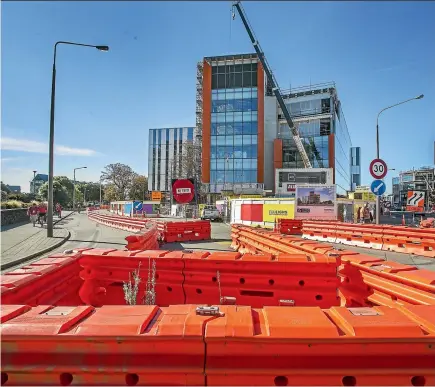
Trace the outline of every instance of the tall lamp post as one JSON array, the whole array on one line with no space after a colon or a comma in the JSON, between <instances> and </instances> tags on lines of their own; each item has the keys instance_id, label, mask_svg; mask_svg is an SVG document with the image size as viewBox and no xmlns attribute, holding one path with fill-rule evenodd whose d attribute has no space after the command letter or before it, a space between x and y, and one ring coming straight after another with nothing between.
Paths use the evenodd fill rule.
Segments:
<instances>
[{"instance_id":1,"label":"tall lamp post","mask_svg":"<svg viewBox=\"0 0 435 387\"><path fill-rule=\"evenodd\" d=\"M376 139L377 159L381 158L380 157L379 152L379 118L380 114L389 109L403 104L414 100L418 100L423 98L425 96L422 94L418 96L413 98L411 98L393 105L387 107L383 109L379 112L377 116L376 131ZM379 224L380 216L380 197L376 195L376 224Z\"/></svg>"},{"instance_id":2,"label":"tall lamp post","mask_svg":"<svg viewBox=\"0 0 435 387\"><path fill-rule=\"evenodd\" d=\"M36 193L35 190L35 179L37 171L38 170L33 170L34 176L32 186L32 190L33 192L31 193L35 194Z\"/></svg>"},{"instance_id":3,"label":"tall lamp post","mask_svg":"<svg viewBox=\"0 0 435 387\"><path fill-rule=\"evenodd\" d=\"M87 167L85 166L83 167L74 168L74 172L73 187L73 213L75 210L75 190L76 178L75 174L76 170L82 169L86 169Z\"/></svg>"},{"instance_id":4,"label":"tall lamp post","mask_svg":"<svg viewBox=\"0 0 435 387\"><path fill-rule=\"evenodd\" d=\"M56 60L57 46L60 44L70 45L95 48L101 51L108 51L110 47L99 45L93 45L63 41L57 41L54 46L54 52L52 72L52 81L51 100L50 123L49 150L49 165L48 188L48 200L47 223L47 237L53 237L53 185L54 163L54 123L55 101L56 68Z\"/></svg>"}]
</instances>

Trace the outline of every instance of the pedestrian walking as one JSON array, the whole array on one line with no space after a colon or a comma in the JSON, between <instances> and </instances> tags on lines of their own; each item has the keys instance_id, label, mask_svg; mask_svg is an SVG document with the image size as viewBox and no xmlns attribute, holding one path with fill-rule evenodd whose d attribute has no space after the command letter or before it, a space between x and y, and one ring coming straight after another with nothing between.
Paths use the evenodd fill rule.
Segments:
<instances>
[{"instance_id":1,"label":"pedestrian walking","mask_svg":"<svg viewBox=\"0 0 435 387\"><path fill-rule=\"evenodd\" d=\"M30 218L30 220L33 224L33 226L34 228L38 217L38 207L36 203L34 202L33 201L31 205L28 209L27 213Z\"/></svg>"}]
</instances>

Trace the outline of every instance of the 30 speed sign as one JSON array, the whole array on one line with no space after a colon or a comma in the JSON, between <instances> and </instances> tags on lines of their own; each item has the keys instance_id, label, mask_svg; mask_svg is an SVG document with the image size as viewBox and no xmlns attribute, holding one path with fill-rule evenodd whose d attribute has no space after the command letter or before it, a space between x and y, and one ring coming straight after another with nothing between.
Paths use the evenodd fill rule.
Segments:
<instances>
[{"instance_id":1,"label":"30 speed sign","mask_svg":"<svg viewBox=\"0 0 435 387\"><path fill-rule=\"evenodd\" d=\"M385 162L381 159L374 159L370 164L370 172L372 176L376 179L381 179L385 177L387 173L387 166Z\"/></svg>"}]
</instances>

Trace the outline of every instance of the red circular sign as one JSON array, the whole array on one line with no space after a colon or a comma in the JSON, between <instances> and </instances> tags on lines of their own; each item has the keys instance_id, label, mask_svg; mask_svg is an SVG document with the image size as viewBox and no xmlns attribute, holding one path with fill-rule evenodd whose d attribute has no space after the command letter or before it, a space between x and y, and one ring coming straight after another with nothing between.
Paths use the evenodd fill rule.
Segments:
<instances>
[{"instance_id":1,"label":"red circular sign","mask_svg":"<svg viewBox=\"0 0 435 387\"><path fill-rule=\"evenodd\" d=\"M186 204L191 202L194 198L195 192L194 185L191 180L187 179L178 179L173 183L172 188L173 196L176 202L182 204Z\"/></svg>"},{"instance_id":2,"label":"red circular sign","mask_svg":"<svg viewBox=\"0 0 435 387\"><path fill-rule=\"evenodd\" d=\"M370 164L370 172L372 176L376 179L382 179L386 176L388 169L386 163L381 159L374 159Z\"/></svg>"}]
</instances>

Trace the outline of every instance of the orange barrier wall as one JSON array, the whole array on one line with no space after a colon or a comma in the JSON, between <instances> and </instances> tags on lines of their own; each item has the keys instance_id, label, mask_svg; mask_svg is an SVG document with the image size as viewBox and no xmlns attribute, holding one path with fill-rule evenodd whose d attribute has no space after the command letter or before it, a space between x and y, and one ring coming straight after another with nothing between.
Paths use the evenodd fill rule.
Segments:
<instances>
[{"instance_id":1,"label":"orange barrier wall","mask_svg":"<svg viewBox=\"0 0 435 387\"><path fill-rule=\"evenodd\" d=\"M337 269L340 261L334 258L320 257L316 260L312 260L303 255L280 256L278 260L267 254L260 255L242 254L231 252L215 252L197 251L193 252L171 251L123 251L108 249L92 249L82 253L79 263L82 268L80 275L84 282L79 293L82 301L88 305L99 306L111 304L125 304L122 284L128 280L130 273L141 265L140 273L143 280L139 285L139 298L138 303L142 303L151 260L156 262L156 303L161 306L173 304L197 303L201 304L220 303L220 296L233 298L237 304L259 307L267 305L286 305L289 300L292 305L329 307L340 303L337 291L339 284Z\"/></svg>"},{"instance_id":2,"label":"orange barrier wall","mask_svg":"<svg viewBox=\"0 0 435 387\"><path fill-rule=\"evenodd\" d=\"M161 221L157 222L159 232L163 241L168 243L175 242L207 240L211 239L211 226L210 221L194 220L196 221L176 222L169 222Z\"/></svg>"},{"instance_id":3,"label":"orange barrier wall","mask_svg":"<svg viewBox=\"0 0 435 387\"><path fill-rule=\"evenodd\" d=\"M278 258L284 253L297 254L303 254L310 259L315 260L319 257L335 257L341 259L343 264L339 273L342 279L339 289L339 295L341 299L341 304L347 306L367 306L380 305L384 306L407 305L435 305L435 273L430 271L389 261L347 250L337 250L330 244L306 240L292 236L284 236L278 233L239 225L232 225L232 247L240 252L263 252L272 254ZM333 225L326 225L325 229L319 232L327 236Z\"/></svg>"},{"instance_id":4,"label":"orange barrier wall","mask_svg":"<svg viewBox=\"0 0 435 387\"><path fill-rule=\"evenodd\" d=\"M78 291L83 283L79 276L80 267L77 260L81 253L79 252L87 249L79 249L71 254L56 254L51 256L29 264L19 269L14 270L1 275L1 302L4 304L17 304L24 303L31 306L35 306L43 303L55 305L75 305L81 302L78 296Z\"/></svg>"},{"instance_id":5,"label":"orange barrier wall","mask_svg":"<svg viewBox=\"0 0 435 387\"><path fill-rule=\"evenodd\" d=\"M372 248L380 250L389 251L419 255L426 257L435 258L435 229L405 227L401 226L353 224L336 222L315 222L303 221L303 237L307 239L340 243L353 246Z\"/></svg>"},{"instance_id":6,"label":"orange barrier wall","mask_svg":"<svg viewBox=\"0 0 435 387\"><path fill-rule=\"evenodd\" d=\"M295 308L266 307L261 309L237 306L220 306L219 315L199 315L195 305L175 305L167 307L147 306L106 306L96 309L90 306L64 307L39 306L34 308L24 305L1 305L2 384L9 385L200 385L204 386L237 385L243 386L322 385L435 385L434 353L435 325L431 318L435 313L435 306L414 306L407 308L374 307L369 309L336 307L324 310L317 307Z\"/></svg>"}]
</instances>

